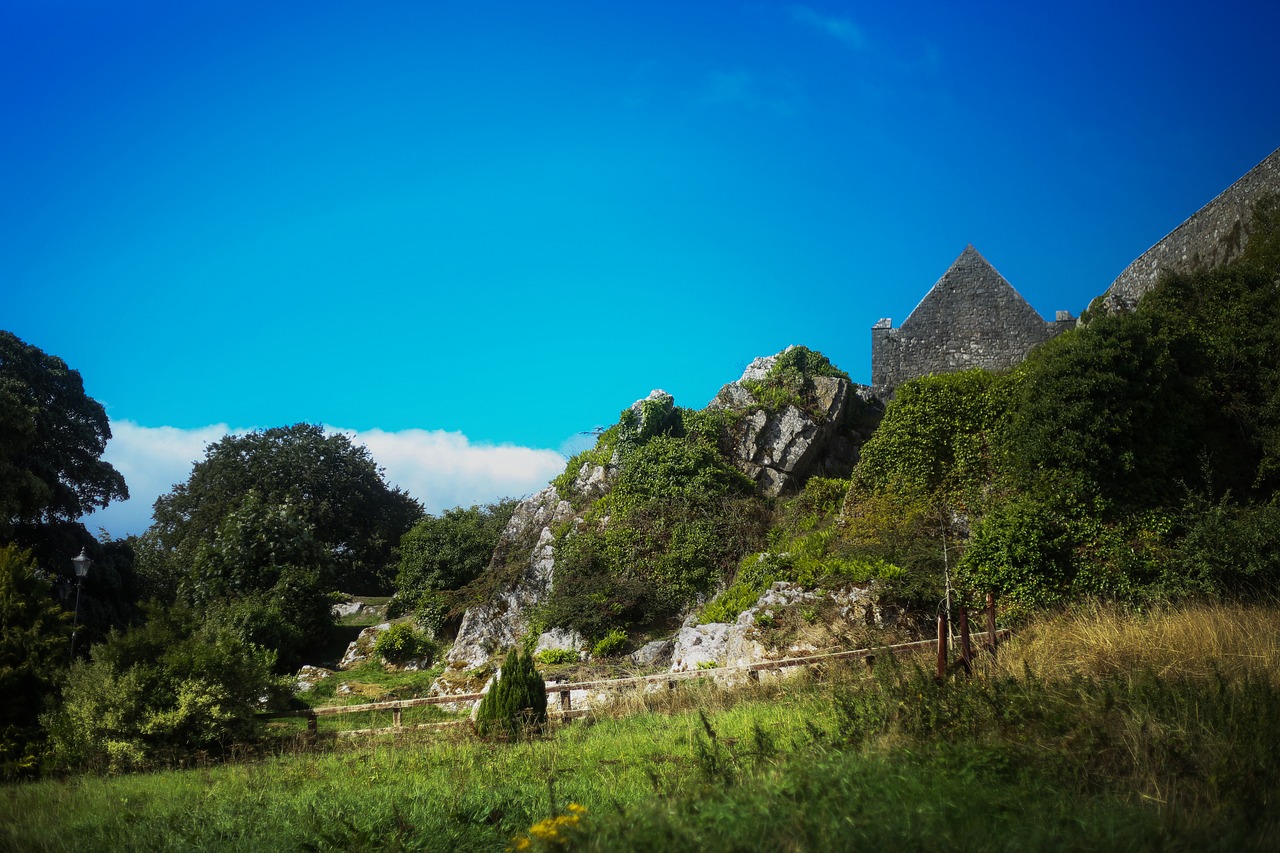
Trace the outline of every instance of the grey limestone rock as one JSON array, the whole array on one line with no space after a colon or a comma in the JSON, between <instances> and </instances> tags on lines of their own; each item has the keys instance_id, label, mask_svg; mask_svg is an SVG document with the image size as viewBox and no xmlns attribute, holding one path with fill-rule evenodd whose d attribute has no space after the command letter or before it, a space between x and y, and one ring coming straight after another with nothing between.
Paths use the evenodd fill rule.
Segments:
<instances>
[{"instance_id":1,"label":"grey limestone rock","mask_svg":"<svg viewBox=\"0 0 1280 853\"><path fill-rule=\"evenodd\" d=\"M561 500L554 486L549 487L520 503L501 536L493 558L495 564L504 564L509 554L523 563L524 568L513 584L486 603L470 608L464 614L457 637L446 658L450 669L471 669L479 666L503 650L518 645L528 629L529 609L543 598L551 588L554 566L554 537L551 527L572 517L572 509L567 501ZM523 553L531 541L533 545L526 558Z\"/></svg>"},{"instance_id":2,"label":"grey limestone rock","mask_svg":"<svg viewBox=\"0 0 1280 853\"><path fill-rule=\"evenodd\" d=\"M735 465L759 484L764 494L777 496L796 480L807 476L820 468L823 457L833 448L848 419L852 384L843 378L819 376L810 378L807 390L812 404L806 411L790 404L779 412L765 410L742 382L762 380L777 361L778 355L753 360L739 380L725 385L711 402L709 408L744 411L744 416L739 424L733 453ZM846 455L852 455L852 449L842 449Z\"/></svg>"}]
</instances>

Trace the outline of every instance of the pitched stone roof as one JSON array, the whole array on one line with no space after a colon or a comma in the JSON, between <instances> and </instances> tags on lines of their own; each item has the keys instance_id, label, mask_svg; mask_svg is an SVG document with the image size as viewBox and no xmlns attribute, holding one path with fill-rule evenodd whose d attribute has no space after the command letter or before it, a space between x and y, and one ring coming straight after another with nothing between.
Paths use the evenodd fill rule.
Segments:
<instances>
[{"instance_id":1,"label":"pitched stone roof","mask_svg":"<svg viewBox=\"0 0 1280 853\"><path fill-rule=\"evenodd\" d=\"M1005 371L1020 362L1031 348L1074 324L1074 320L1064 311L1055 322L1046 322L971 244L963 251L897 330L885 319L872 328L872 385L885 394L905 380L936 373L947 373L973 368Z\"/></svg>"},{"instance_id":2,"label":"pitched stone roof","mask_svg":"<svg viewBox=\"0 0 1280 853\"><path fill-rule=\"evenodd\" d=\"M924 297L900 327L905 332L926 325L938 331L952 330L967 339L987 328L995 332L1029 322L1042 324L1044 320L1002 275L970 243Z\"/></svg>"}]
</instances>

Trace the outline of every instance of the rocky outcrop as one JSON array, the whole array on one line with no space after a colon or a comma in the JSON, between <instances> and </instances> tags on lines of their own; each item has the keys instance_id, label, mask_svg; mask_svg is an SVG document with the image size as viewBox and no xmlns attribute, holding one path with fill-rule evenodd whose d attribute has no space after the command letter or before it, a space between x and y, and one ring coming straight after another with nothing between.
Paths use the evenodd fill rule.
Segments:
<instances>
[{"instance_id":1,"label":"rocky outcrop","mask_svg":"<svg viewBox=\"0 0 1280 853\"><path fill-rule=\"evenodd\" d=\"M897 613L882 611L872 587L854 585L830 591L809 591L793 583L777 582L765 591L753 606L743 611L733 623L697 624L694 618L687 620L676 637L671 656L671 671L678 672L717 667L735 667L777 659L812 654L835 645L846 645L838 640L841 633L869 627L888 627L897 621ZM769 632L795 620L786 617L802 611L812 613L820 627L808 632L794 630L774 635ZM787 639L784 645L776 644L778 639Z\"/></svg>"},{"instance_id":2,"label":"rocky outcrop","mask_svg":"<svg viewBox=\"0 0 1280 853\"><path fill-rule=\"evenodd\" d=\"M550 591L554 568L554 536L552 528L572 518L573 512L568 502L561 499L554 486L550 486L520 503L502 534L490 565L490 571L500 571L509 566L518 566L518 573L512 582L489 602L469 608L464 615L455 641L446 658L449 669L462 670L479 667L502 650L516 646L527 633L529 610Z\"/></svg>"},{"instance_id":3,"label":"rocky outcrop","mask_svg":"<svg viewBox=\"0 0 1280 853\"><path fill-rule=\"evenodd\" d=\"M711 402L709 408L742 412L743 416L737 428L732 454L736 465L760 486L765 495L776 496L811 475L847 476L857 458L860 438L855 428L873 409L877 419L881 406L869 389L842 378L825 376L809 377L803 390L805 406L787 405L780 411L772 411L761 404L745 383L765 382L778 359L777 355L754 359L740 379L724 386Z\"/></svg>"}]
</instances>

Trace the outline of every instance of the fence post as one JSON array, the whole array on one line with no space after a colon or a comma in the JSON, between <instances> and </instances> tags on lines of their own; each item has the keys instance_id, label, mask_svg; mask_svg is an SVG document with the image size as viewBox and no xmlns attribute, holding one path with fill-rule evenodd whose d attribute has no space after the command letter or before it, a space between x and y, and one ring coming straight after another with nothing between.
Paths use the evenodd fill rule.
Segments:
<instances>
[{"instance_id":1,"label":"fence post","mask_svg":"<svg viewBox=\"0 0 1280 853\"><path fill-rule=\"evenodd\" d=\"M306 736L308 743L314 744L317 738L317 719L316 715L312 714L307 717L307 732Z\"/></svg>"},{"instance_id":2,"label":"fence post","mask_svg":"<svg viewBox=\"0 0 1280 853\"><path fill-rule=\"evenodd\" d=\"M559 702L561 713L568 713L571 709L571 694L569 690L561 690L559 693Z\"/></svg>"},{"instance_id":3,"label":"fence post","mask_svg":"<svg viewBox=\"0 0 1280 853\"><path fill-rule=\"evenodd\" d=\"M948 651L948 621L945 613L938 613L936 678L940 681L945 678L947 665Z\"/></svg>"},{"instance_id":4,"label":"fence post","mask_svg":"<svg viewBox=\"0 0 1280 853\"><path fill-rule=\"evenodd\" d=\"M959 622L961 651L961 656L960 661L967 674L972 674L972 650L968 620L967 615L967 610L962 604L959 609Z\"/></svg>"},{"instance_id":5,"label":"fence post","mask_svg":"<svg viewBox=\"0 0 1280 853\"><path fill-rule=\"evenodd\" d=\"M397 706L393 708L393 729L397 732L399 732L402 726L402 711L401 707Z\"/></svg>"},{"instance_id":6,"label":"fence post","mask_svg":"<svg viewBox=\"0 0 1280 853\"><path fill-rule=\"evenodd\" d=\"M996 629L995 597L993 592L988 592L986 606L986 628L988 636L989 648L990 652L994 655L998 647L998 640Z\"/></svg>"}]
</instances>

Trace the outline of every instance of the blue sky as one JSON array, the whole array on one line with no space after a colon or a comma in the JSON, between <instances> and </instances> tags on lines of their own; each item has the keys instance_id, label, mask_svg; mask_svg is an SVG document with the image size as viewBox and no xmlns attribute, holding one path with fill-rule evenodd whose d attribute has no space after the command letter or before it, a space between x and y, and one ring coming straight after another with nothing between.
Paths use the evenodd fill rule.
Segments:
<instances>
[{"instance_id":1,"label":"blue sky","mask_svg":"<svg viewBox=\"0 0 1280 853\"><path fill-rule=\"evenodd\" d=\"M658 386L699 408L752 359L797 342L822 351L859 381L869 380L869 327L882 316L899 322L970 242L1043 314L1082 310L1137 255L1280 145L1278 6L1260 3L1080 3L466 2L3 0L0 12L0 327L68 361L107 410L117 437L107 454L128 477L135 500L94 518L116 535L143 529L154 497L185 477L204 444L229 430L313 422L352 432L430 510L533 491L556 472L578 432L613 422L623 407Z\"/></svg>"}]
</instances>

